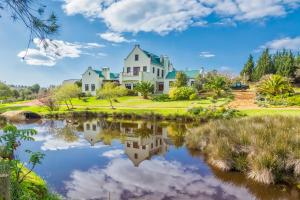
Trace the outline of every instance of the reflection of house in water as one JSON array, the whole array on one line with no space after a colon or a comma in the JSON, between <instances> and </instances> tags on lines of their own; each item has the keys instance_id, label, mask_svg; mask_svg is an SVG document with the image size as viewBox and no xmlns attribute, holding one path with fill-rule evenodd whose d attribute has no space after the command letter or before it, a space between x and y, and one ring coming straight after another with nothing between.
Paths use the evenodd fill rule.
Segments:
<instances>
[{"instance_id":1,"label":"reflection of house in water","mask_svg":"<svg viewBox=\"0 0 300 200\"><path fill-rule=\"evenodd\" d=\"M125 144L125 152L136 167L143 161L147 159L151 159L152 155L164 155L168 149L167 138L167 133L166 128L159 127L154 125L150 123L135 123L137 124L129 123L121 123L121 132L127 136Z\"/></svg>"},{"instance_id":2,"label":"reflection of house in water","mask_svg":"<svg viewBox=\"0 0 300 200\"><path fill-rule=\"evenodd\" d=\"M91 120L93 121L88 121L83 123L84 133L84 138L93 146L97 143L101 141L102 137L101 136L102 131L102 127L99 121L95 120Z\"/></svg>"}]
</instances>

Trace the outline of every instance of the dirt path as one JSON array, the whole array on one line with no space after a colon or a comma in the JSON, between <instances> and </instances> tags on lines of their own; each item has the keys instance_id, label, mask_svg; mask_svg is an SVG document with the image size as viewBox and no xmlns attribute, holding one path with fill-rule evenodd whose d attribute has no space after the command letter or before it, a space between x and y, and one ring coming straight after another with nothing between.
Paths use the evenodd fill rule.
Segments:
<instances>
[{"instance_id":1,"label":"dirt path","mask_svg":"<svg viewBox=\"0 0 300 200\"><path fill-rule=\"evenodd\" d=\"M229 104L230 107L237 109L256 109L260 107L256 104L255 103L255 99L256 95L255 92L247 90L248 91L234 91L233 93L235 97L235 99L231 102Z\"/></svg>"}]
</instances>

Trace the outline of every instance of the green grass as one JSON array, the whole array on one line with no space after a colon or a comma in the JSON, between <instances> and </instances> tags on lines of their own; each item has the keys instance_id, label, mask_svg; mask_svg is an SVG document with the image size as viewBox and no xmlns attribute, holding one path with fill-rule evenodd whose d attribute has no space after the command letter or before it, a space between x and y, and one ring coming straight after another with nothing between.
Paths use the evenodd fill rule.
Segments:
<instances>
[{"instance_id":1,"label":"green grass","mask_svg":"<svg viewBox=\"0 0 300 200\"><path fill-rule=\"evenodd\" d=\"M294 116L299 116L300 114L300 109L286 109L266 108L262 108L258 109L254 109L244 110L241 111L242 113L247 115L248 116L260 116L273 115L277 115Z\"/></svg>"},{"instance_id":2,"label":"green grass","mask_svg":"<svg viewBox=\"0 0 300 200\"><path fill-rule=\"evenodd\" d=\"M99 100L94 97L88 97L90 98L81 99L75 98L71 100L75 108L74 107L73 111L85 111L87 110L95 112L99 112L116 113L120 112L125 113L133 113L138 114L151 113L151 112L163 115L176 114L184 114L187 112L187 108L194 106L208 107L213 105L211 101L206 99L205 100L183 101L157 102L147 99L146 100L139 97L125 97L117 98L118 102L114 102L114 107L117 109L111 109L108 100ZM40 106L24 106L20 103L6 104L0 105L0 114L7 111L22 110L26 110L34 112L41 114L48 114L49 112L46 107ZM222 98L217 101L214 105L218 106L225 105L228 101L228 99ZM66 106L62 105L58 113L68 112Z\"/></svg>"}]
</instances>

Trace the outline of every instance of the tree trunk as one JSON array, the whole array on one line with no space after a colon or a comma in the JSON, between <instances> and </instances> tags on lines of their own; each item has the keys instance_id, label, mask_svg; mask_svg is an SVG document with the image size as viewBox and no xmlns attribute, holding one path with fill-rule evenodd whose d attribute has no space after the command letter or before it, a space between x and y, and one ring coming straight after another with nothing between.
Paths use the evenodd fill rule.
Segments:
<instances>
[{"instance_id":1,"label":"tree trunk","mask_svg":"<svg viewBox=\"0 0 300 200\"><path fill-rule=\"evenodd\" d=\"M113 106L112 100L109 98L109 102L110 102L111 109L115 109Z\"/></svg>"},{"instance_id":2,"label":"tree trunk","mask_svg":"<svg viewBox=\"0 0 300 200\"><path fill-rule=\"evenodd\" d=\"M70 98L69 100L72 110L74 108L72 102Z\"/></svg>"},{"instance_id":3,"label":"tree trunk","mask_svg":"<svg viewBox=\"0 0 300 200\"><path fill-rule=\"evenodd\" d=\"M68 110L70 110L69 106L66 100L65 103L67 107Z\"/></svg>"}]
</instances>

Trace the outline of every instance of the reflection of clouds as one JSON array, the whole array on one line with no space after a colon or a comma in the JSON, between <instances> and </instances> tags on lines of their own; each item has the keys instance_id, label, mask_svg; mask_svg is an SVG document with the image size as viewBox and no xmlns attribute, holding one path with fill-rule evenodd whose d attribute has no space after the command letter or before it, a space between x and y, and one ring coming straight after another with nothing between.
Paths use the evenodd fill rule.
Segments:
<instances>
[{"instance_id":1,"label":"reflection of clouds","mask_svg":"<svg viewBox=\"0 0 300 200\"><path fill-rule=\"evenodd\" d=\"M118 149L114 150L112 150L104 152L102 155L102 156L110 158L114 158L118 157L123 154L124 154L124 150Z\"/></svg>"},{"instance_id":2,"label":"reflection of clouds","mask_svg":"<svg viewBox=\"0 0 300 200\"><path fill-rule=\"evenodd\" d=\"M51 151L60 150L64 150L72 148L79 148L83 147L96 148L100 148L104 146L105 145L99 144L94 145L96 146L91 147L90 143L87 142L84 138L80 137L78 137L78 140L72 142L68 142L63 139L56 136L48 133L46 132L38 132L40 133L34 136L34 137L36 141L42 142L41 150L45 151L48 150L53 150Z\"/></svg>"},{"instance_id":3,"label":"reflection of clouds","mask_svg":"<svg viewBox=\"0 0 300 200\"><path fill-rule=\"evenodd\" d=\"M170 162L163 160L158 160L146 161L138 168L134 167L129 160L119 158L114 160L104 169L93 168L87 171L74 170L71 175L71 180L65 183L67 191L67 198L72 199L106 199L110 196L111 199L253 199L246 189L236 187L232 185L223 183L211 176L203 176L196 172L194 168L188 168L176 162Z\"/></svg>"}]
</instances>

